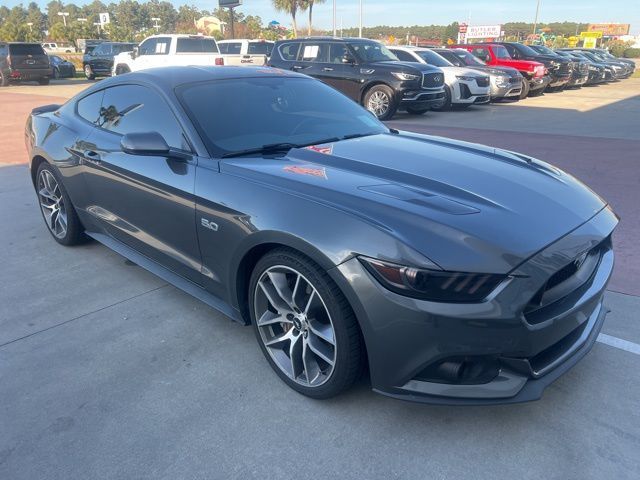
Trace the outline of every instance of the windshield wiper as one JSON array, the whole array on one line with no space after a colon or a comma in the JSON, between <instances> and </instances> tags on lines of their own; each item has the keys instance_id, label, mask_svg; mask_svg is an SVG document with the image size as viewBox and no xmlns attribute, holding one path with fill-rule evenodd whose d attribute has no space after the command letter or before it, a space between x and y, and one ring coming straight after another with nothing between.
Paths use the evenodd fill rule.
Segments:
<instances>
[{"instance_id":1,"label":"windshield wiper","mask_svg":"<svg viewBox=\"0 0 640 480\"><path fill-rule=\"evenodd\" d=\"M294 148L303 148L309 146L339 141L341 139L337 137L330 138L303 144L297 144L286 142L281 143L267 144L259 147L236 151L234 151L223 154L221 158L228 158L237 157L254 154L268 154L285 152L285 153Z\"/></svg>"}]
</instances>

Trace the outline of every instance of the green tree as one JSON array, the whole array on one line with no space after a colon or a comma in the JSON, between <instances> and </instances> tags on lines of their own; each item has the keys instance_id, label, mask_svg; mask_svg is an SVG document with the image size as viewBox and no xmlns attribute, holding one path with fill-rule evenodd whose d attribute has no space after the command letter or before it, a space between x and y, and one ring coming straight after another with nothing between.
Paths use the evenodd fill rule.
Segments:
<instances>
[{"instance_id":1,"label":"green tree","mask_svg":"<svg viewBox=\"0 0 640 480\"><path fill-rule=\"evenodd\" d=\"M304 11L306 4L305 0L272 0L273 5L276 10L287 13L291 16L292 19L293 35L295 39L297 36L297 23L296 16L299 11Z\"/></svg>"}]
</instances>

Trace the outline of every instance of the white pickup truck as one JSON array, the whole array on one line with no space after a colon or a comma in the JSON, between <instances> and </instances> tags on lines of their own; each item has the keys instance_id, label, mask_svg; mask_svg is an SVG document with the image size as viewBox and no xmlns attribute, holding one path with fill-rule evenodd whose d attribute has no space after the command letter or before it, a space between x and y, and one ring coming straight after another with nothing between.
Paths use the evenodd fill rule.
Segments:
<instances>
[{"instance_id":1,"label":"white pickup truck","mask_svg":"<svg viewBox=\"0 0 640 480\"><path fill-rule=\"evenodd\" d=\"M74 47L62 45L58 45L57 43L50 42L46 43L42 43L42 46L47 53L71 53L75 51Z\"/></svg>"},{"instance_id":2,"label":"white pickup truck","mask_svg":"<svg viewBox=\"0 0 640 480\"><path fill-rule=\"evenodd\" d=\"M208 65L225 65L225 61L219 50L215 39L211 37L195 35L168 34L166 35L155 35L147 38L130 52L122 52L114 57L112 74L116 75L151 68L165 66Z\"/></svg>"},{"instance_id":3,"label":"white pickup truck","mask_svg":"<svg viewBox=\"0 0 640 480\"><path fill-rule=\"evenodd\" d=\"M225 57L225 64L234 65L266 65L268 59L271 53L274 43L269 41L261 40L235 39L231 40L224 40L218 41L218 47L220 51Z\"/></svg>"}]
</instances>

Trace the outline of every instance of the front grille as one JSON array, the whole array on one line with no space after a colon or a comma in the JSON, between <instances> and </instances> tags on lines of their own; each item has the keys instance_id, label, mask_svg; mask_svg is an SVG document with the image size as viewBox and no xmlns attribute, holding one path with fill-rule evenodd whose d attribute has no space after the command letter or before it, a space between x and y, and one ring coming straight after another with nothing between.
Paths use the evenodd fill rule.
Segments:
<instances>
[{"instance_id":1,"label":"front grille","mask_svg":"<svg viewBox=\"0 0 640 480\"><path fill-rule=\"evenodd\" d=\"M476 77L476 82L479 87L488 87L490 83L489 77Z\"/></svg>"},{"instance_id":2,"label":"front grille","mask_svg":"<svg viewBox=\"0 0 640 480\"><path fill-rule=\"evenodd\" d=\"M552 275L531 300L524 311L525 318L529 324L537 324L543 322L552 316L557 306L562 305L563 301L586 288L591 282L598 268L603 254L611 248L611 240L608 238L595 247L579 256Z\"/></svg>"},{"instance_id":3,"label":"front grille","mask_svg":"<svg viewBox=\"0 0 640 480\"><path fill-rule=\"evenodd\" d=\"M444 73L428 73L423 75L423 79L422 86L425 88L438 88L444 85Z\"/></svg>"},{"instance_id":4,"label":"front grille","mask_svg":"<svg viewBox=\"0 0 640 480\"><path fill-rule=\"evenodd\" d=\"M586 74L589 72L589 68L587 63L585 62L580 62L579 65L579 69L580 73L585 74Z\"/></svg>"},{"instance_id":5,"label":"front grille","mask_svg":"<svg viewBox=\"0 0 640 480\"><path fill-rule=\"evenodd\" d=\"M571 73L571 63L569 62L565 62L567 63L561 63L558 69L558 73L561 74L567 74Z\"/></svg>"}]
</instances>

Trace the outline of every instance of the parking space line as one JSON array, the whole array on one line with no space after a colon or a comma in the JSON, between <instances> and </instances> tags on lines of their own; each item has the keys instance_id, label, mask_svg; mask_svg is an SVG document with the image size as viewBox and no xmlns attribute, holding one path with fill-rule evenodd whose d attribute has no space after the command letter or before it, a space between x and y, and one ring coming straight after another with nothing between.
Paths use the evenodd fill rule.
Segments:
<instances>
[{"instance_id":1,"label":"parking space line","mask_svg":"<svg viewBox=\"0 0 640 480\"><path fill-rule=\"evenodd\" d=\"M635 354L640 356L640 344L635 343L602 333L600 333L597 339L598 342Z\"/></svg>"}]
</instances>

